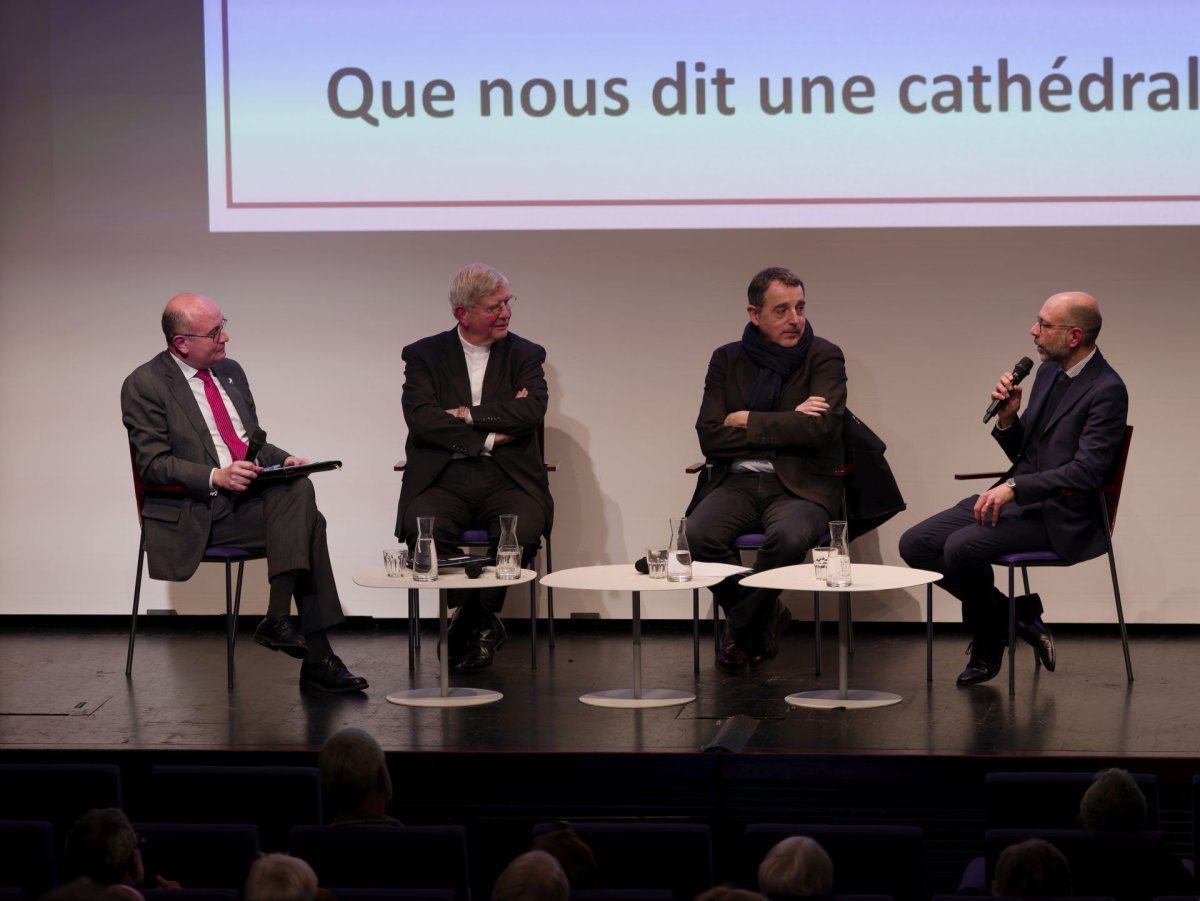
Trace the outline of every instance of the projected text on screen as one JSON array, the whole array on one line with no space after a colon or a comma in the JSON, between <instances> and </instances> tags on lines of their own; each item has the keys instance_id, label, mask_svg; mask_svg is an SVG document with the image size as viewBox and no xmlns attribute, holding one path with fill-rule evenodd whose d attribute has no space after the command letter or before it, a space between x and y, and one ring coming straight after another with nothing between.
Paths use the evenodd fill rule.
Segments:
<instances>
[{"instance_id":1,"label":"projected text on screen","mask_svg":"<svg viewBox=\"0 0 1200 901\"><path fill-rule=\"evenodd\" d=\"M951 0L672 2L382 2L375 0L205 0L211 227L215 230L395 230L1195 224L1200 221L1200 47L1200 5L1184 0L1147 5L1105 0L958 2Z\"/></svg>"}]
</instances>

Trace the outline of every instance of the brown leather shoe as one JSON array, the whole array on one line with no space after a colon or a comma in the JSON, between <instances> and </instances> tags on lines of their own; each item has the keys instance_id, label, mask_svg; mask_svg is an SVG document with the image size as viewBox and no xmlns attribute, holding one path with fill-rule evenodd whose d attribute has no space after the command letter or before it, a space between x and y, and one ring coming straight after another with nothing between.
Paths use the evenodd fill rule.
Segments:
<instances>
[{"instance_id":1,"label":"brown leather shoe","mask_svg":"<svg viewBox=\"0 0 1200 901\"><path fill-rule=\"evenodd\" d=\"M715 663L718 669L728 674L739 674L747 668L749 658L745 650L739 645L734 631L726 621L723 629L722 638L716 653Z\"/></svg>"}]
</instances>

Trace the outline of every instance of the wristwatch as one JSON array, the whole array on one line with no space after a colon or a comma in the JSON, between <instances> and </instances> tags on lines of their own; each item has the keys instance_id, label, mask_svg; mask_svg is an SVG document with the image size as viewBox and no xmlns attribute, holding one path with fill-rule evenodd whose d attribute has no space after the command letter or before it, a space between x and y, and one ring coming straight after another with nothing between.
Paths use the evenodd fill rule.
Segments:
<instances>
[{"instance_id":1,"label":"wristwatch","mask_svg":"<svg viewBox=\"0 0 1200 901\"><path fill-rule=\"evenodd\" d=\"M1016 487L1015 479L1010 477L1006 480L1005 485L1011 490L1015 493Z\"/></svg>"}]
</instances>

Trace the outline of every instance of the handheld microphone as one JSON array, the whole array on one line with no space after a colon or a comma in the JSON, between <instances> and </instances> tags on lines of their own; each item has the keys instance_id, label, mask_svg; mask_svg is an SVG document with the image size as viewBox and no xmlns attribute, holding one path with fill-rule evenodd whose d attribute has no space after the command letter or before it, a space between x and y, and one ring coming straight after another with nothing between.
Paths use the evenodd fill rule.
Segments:
<instances>
[{"instance_id":1,"label":"handheld microphone","mask_svg":"<svg viewBox=\"0 0 1200 901\"><path fill-rule=\"evenodd\" d=\"M1015 387L1028 375L1034 365L1029 357L1022 357L1014 366L1012 370L1012 383ZM998 398L992 400L987 409L982 421L986 423L997 414L998 410L1007 400Z\"/></svg>"},{"instance_id":2,"label":"handheld microphone","mask_svg":"<svg viewBox=\"0 0 1200 901\"><path fill-rule=\"evenodd\" d=\"M249 462L254 462L266 442L266 434L264 430L257 428L251 436L247 449L246 455L244 459Z\"/></svg>"},{"instance_id":3,"label":"handheld microphone","mask_svg":"<svg viewBox=\"0 0 1200 901\"><path fill-rule=\"evenodd\" d=\"M645 574L649 574L649 569L646 557L642 557L635 561L634 565L635 569L638 573Z\"/></svg>"},{"instance_id":4,"label":"handheld microphone","mask_svg":"<svg viewBox=\"0 0 1200 901\"><path fill-rule=\"evenodd\" d=\"M469 580L478 578L482 575L484 568L484 563L479 560L473 560L465 564L464 571Z\"/></svg>"}]
</instances>

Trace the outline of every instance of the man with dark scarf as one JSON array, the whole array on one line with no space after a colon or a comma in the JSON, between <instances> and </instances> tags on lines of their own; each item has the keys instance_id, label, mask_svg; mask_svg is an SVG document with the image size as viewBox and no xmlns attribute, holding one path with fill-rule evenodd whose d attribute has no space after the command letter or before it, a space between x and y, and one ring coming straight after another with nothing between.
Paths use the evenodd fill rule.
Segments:
<instances>
[{"instance_id":1,"label":"man with dark scarf","mask_svg":"<svg viewBox=\"0 0 1200 901\"><path fill-rule=\"evenodd\" d=\"M760 571L802 562L840 508L841 484L835 472L843 463L842 424L847 394L844 356L839 347L815 335L807 318L804 283L786 268L773 267L756 274L748 288L748 320L741 341L721 346L711 356L696 428L702 450L711 467L707 481L700 487L688 512L688 540L695 560L738 564L735 538L751 531L766 535L754 567ZM777 656L778 638L792 617L774 590L740 588L739 577L730 577L712 589L727 618L715 662L721 670L732 674L760 666Z\"/></svg>"}]
</instances>

